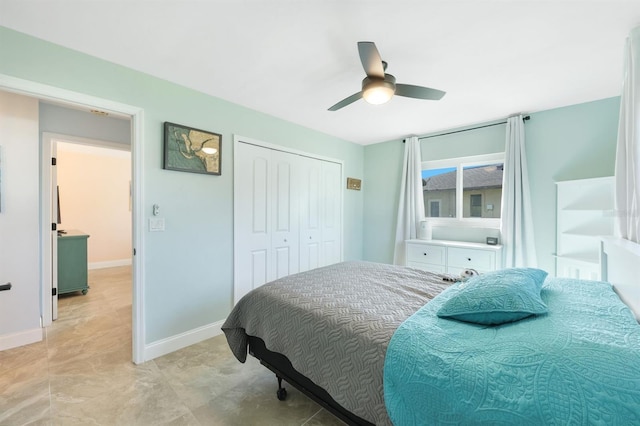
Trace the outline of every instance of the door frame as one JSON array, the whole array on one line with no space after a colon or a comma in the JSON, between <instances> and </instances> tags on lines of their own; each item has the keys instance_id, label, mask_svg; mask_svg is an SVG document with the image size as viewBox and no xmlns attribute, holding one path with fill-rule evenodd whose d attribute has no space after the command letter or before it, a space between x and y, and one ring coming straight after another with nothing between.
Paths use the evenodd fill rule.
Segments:
<instances>
[{"instance_id":1,"label":"door frame","mask_svg":"<svg viewBox=\"0 0 640 426\"><path fill-rule=\"evenodd\" d=\"M41 132L41 186L42 230L49 229L51 238L49 242L43 241L42 248L43 260L42 258L43 271L51 271L51 276L52 289L58 287L56 278L57 266L57 241L55 237L55 231L51 231L51 224L57 216L54 212L56 200L53 195L54 173L46 173L46 170L51 170L51 158L56 156L56 146L58 142L123 151L131 153L131 145L113 142L50 132ZM43 304L42 317L44 326L49 326L52 320L57 320L57 311L55 302L59 296L55 295L51 305L46 304L43 297ZM47 193L46 188L51 188L51 192ZM50 255L46 252L49 247L51 251ZM51 258L51 263L46 262L47 258Z\"/></svg>"},{"instance_id":2,"label":"door frame","mask_svg":"<svg viewBox=\"0 0 640 426\"><path fill-rule=\"evenodd\" d=\"M132 246L135 253L132 258L132 359L134 363L139 364L145 361L144 268L144 240L143 236L144 222L142 206L144 205L143 165L144 137L144 112L142 108L52 86L6 75L0 73L0 90L54 102L76 108L95 109L108 112L112 115L131 118L132 212ZM47 324L45 312L51 309L51 249L48 245L51 225L49 212L50 204L49 200L49 208L40 207L41 227L40 231L41 289L41 321L44 328ZM42 156L42 139L39 143ZM45 222L45 210L47 214Z\"/></svg>"}]
</instances>

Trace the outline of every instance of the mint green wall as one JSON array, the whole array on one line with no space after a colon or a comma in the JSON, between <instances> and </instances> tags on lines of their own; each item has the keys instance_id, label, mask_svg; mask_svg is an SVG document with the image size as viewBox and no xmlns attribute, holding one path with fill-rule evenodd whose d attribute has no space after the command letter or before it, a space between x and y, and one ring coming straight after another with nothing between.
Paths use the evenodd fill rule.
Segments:
<instances>
[{"instance_id":1,"label":"mint green wall","mask_svg":"<svg viewBox=\"0 0 640 426\"><path fill-rule=\"evenodd\" d=\"M15 77L144 108L144 213L144 243L146 344L194 329L225 318L232 306L233 276L233 142L233 135L236 134L344 161L344 176L360 178L363 174L363 147L147 75L1 27L0 29L0 73ZM162 124L164 120L222 133L222 177L162 170ZM344 260L362 259L362 233L363 191L344 191ZM158 204L166 223L166 232L148 233L145 225L153 204Z\"/></svg>"},{"instance_id":2,"label":"mint green wall","mask_svg":"<svg viewBox=\"0 0 640 426\"><path fill-rule=\"evenodd\" d=\"M526 121L525 128L537 253L540 267L554 274L555 270L555 252L556 194L555 181L614 175L614 169L619 101L618 97L530 114L532 120ZM400 140L365 146L364 219L364 260L392 263L399 186L404 146ZM485 138L490 137L504 139L504 126L494 126L490 132L485 129L471 131L425 140L422 144L423 156L433 155L437 159L482 154L494 149L498 145L489 143ZM459 239L465 235L472 235L471 239L482 236L477 230L439 230L437 236L434 228L434 238L447 239ZM501 130L502 136L493 133Z\"/></svg>"},{"instance_id":3,"label":"mint green wall","mask_svg":"<svg viewBox=\"0 0 640 426\"><path fill-rule=\"evenodd\" d=\"M363 248L364 260L386 263L392 263L400 185L400 179L402 172L404 153L404 145L401 140L392 141L365 146L364 156L365 168L362 186L364 194L364 213L363 221L365 231Z\"/></svg>"},{"instance_id":4,"label":"mint green wall","mask_svg":"<svg viewBox=\"0 0 640 426\"><path fill-rule=\"evenodd\" d=\"M539 267L555 274L556 229L556 181L608 176L614 175L616 144L620 97L611 98L532 114L531 119L525 123L525 133L527 148L534 225L536 236L536 247Z\"/></svg>"},{"instance_id":5,"label":"mint green wall","mask_svg":"<svg viewBox=\"0 0 640 426\"><path fill-rule=\"evenodd\" d=\"M472 131L463 131L455 133L424 138L420 140L422 161L446 159L464 156L471 156L504 152L505 140L506 124L497 124L490 126L476 129ZM464 130L465 128L455 129L457 130Z\"/></svg>"}]
</instances>

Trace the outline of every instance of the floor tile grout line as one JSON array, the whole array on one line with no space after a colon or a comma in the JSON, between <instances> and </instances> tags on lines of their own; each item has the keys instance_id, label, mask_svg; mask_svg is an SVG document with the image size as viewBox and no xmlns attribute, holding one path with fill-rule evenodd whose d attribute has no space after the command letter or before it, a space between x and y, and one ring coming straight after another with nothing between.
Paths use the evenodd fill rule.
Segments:
<instances>
[{"instance_id":1,"label":"floor tile grout line","mask_svg":"<svg viewBox=\"0 0 640 426\"><path fill-rule=\"evenodd\" d=\"M305 426L307 424L316 416L324 409L320 408L319 410L304 422L301 426Z\"/></svg>"}]
</instances>

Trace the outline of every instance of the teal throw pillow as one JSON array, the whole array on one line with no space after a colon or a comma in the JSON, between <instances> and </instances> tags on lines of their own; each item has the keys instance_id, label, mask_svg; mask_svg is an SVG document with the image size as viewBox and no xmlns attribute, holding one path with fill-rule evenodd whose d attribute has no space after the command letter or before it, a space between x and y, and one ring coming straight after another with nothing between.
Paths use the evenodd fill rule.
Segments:
<instances>
[{"instance_id":1,"label":"teal throw pillow","mask_svg":"<svg viewBox=\"0 0 640 426\"><path fill-rule=\"evenodd\" d=\"M454 319L466 322L487 325L496 325L516 321L534 315L547 313L547 307L540 297L541 288L547 275L545 271L533 268L508 268L473 277L466 281L458 284L448 293L452 296L440 307L437 313L438 317Z\"/></svg>"}]
</instances>

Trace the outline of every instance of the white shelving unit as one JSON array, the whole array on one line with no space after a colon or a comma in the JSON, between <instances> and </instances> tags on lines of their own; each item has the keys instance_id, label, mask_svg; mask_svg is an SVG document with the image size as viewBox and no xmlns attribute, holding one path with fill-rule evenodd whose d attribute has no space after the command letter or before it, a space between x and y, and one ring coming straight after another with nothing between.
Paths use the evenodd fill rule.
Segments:
<instances>
[{"instance_id":1,"label":"white shelving unit","mask_svg":"<svg viewBox=\"0 0 640 426\"><path fill-rule=\"evenodd\" d=\"M614 177L605 177L557 182L557 229L556 276L563 277L596 280L601 280L600 255L600 238L604 236L611 236L615 234L614 193Z\"/></svg>"}]
</instances>

